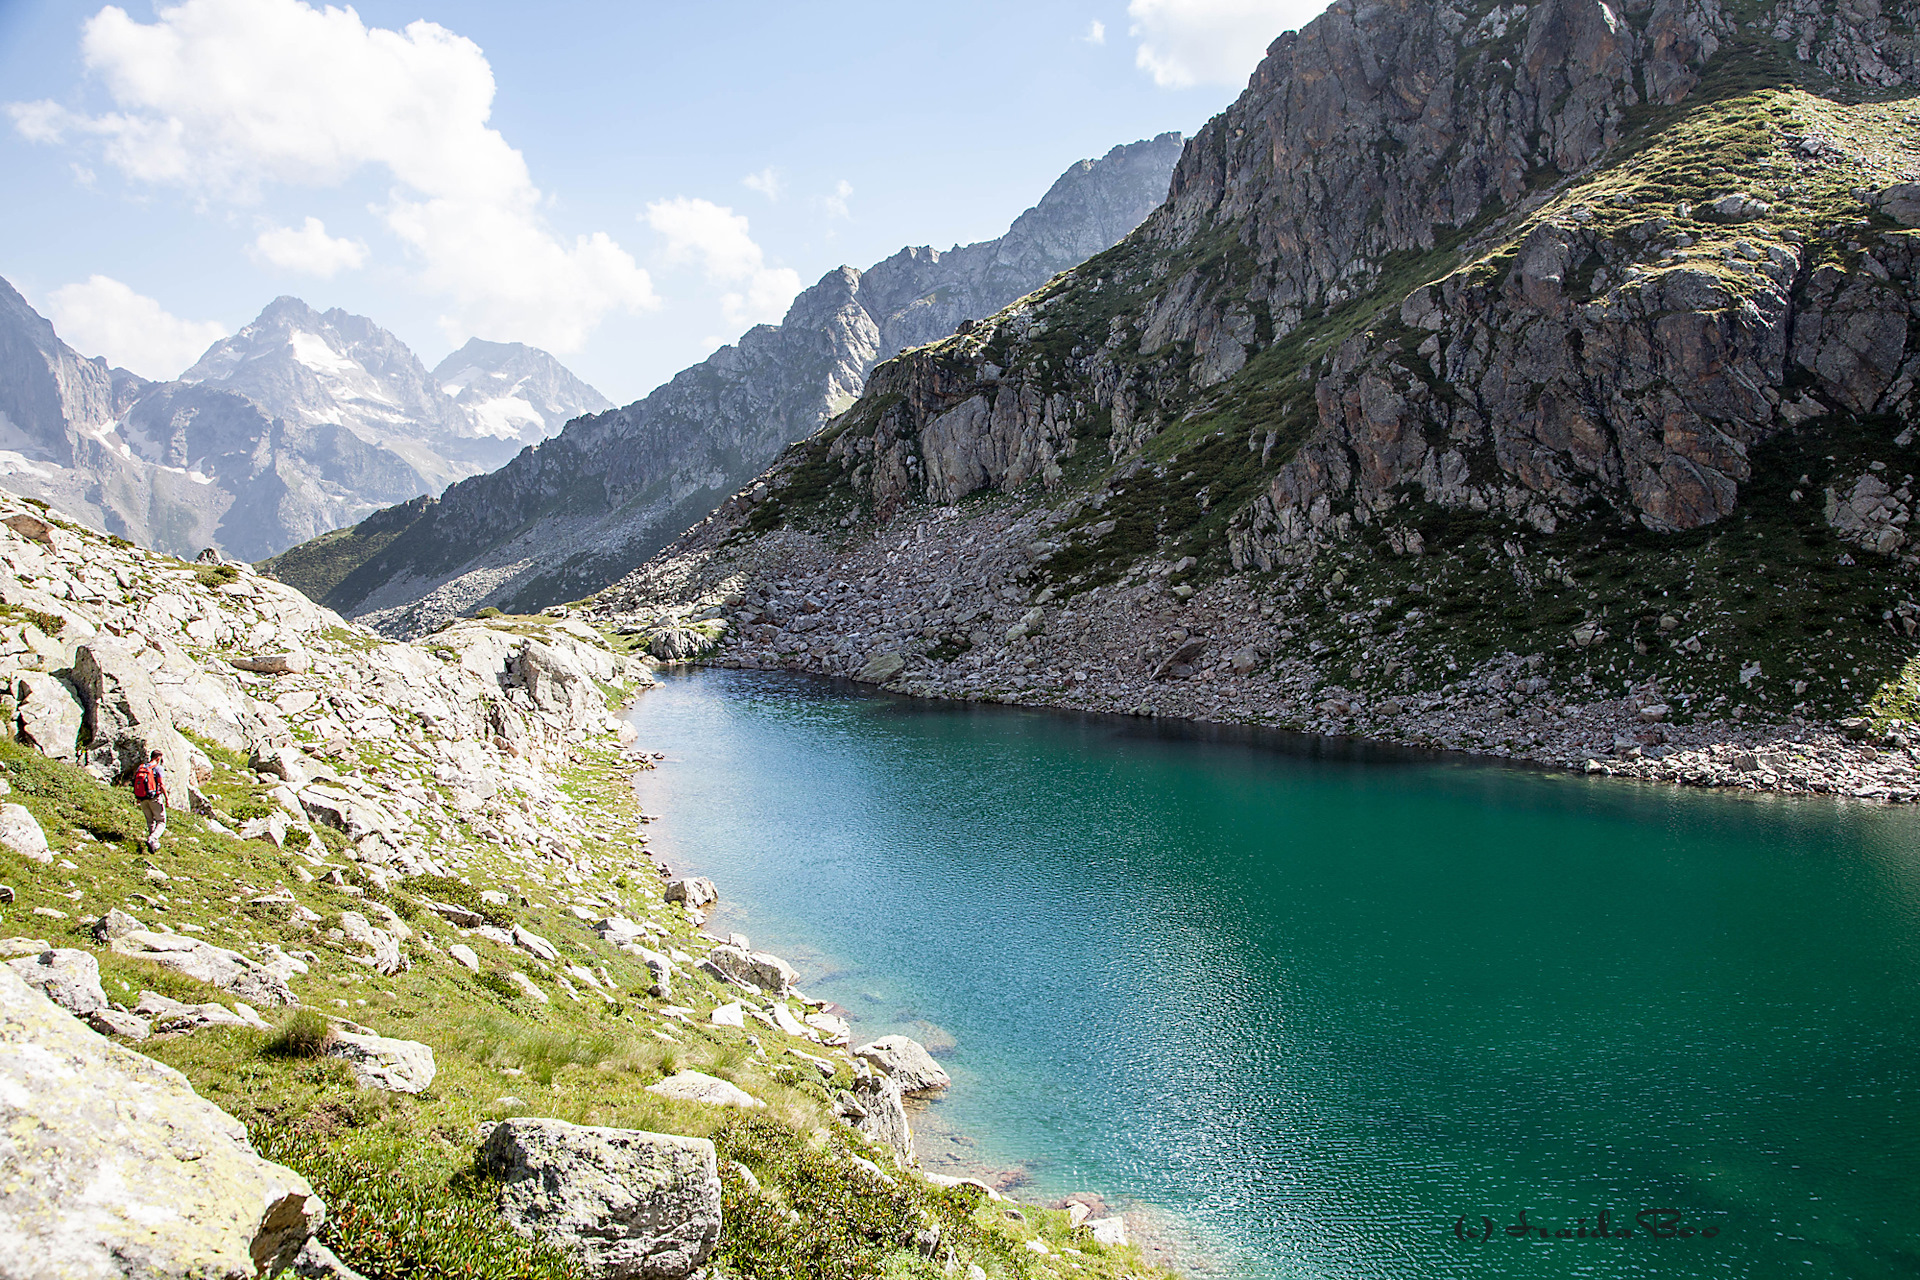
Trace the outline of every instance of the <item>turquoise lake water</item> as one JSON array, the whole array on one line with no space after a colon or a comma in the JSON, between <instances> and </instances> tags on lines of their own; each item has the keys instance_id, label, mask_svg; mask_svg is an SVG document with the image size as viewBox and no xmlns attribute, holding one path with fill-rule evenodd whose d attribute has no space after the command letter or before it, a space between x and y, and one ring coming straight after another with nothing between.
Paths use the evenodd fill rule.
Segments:
<instances>
[{"instance_id":1,"label":"turquoise lake water","mask_svg":"<svg viewBox=\"0 0 1920 1280\"><path fill-rule=\"evenodd\" d=\"M846 1006L860 1039L901 1030L942 1046L955 1088L915 1119L929 1167L1014 1175L1022 1199L1094 1190L1201 1274L1229 1277L1915 1277L1920 1265L1920 813L1840 803L1701 793L1237 731L900 699L795 676L713 670L664 680L633 713L644 746L669 758L638 784L658 851L676 870L713 876L724 900L710 927L794 961L807 991ZM1614 1237L1566 1239L1606 1211Z\"/></svg>"}]
</instances>

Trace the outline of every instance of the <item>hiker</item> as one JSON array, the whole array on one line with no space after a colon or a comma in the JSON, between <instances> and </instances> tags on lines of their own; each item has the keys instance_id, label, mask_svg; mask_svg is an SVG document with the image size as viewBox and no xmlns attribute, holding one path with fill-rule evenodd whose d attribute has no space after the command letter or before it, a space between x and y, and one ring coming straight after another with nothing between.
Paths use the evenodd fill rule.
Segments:
<instances>
[{"instance_id":1,"label":"hiker","mask_svg":"<svg viewBox=\"0 0 1920 1280\"><path fill-rule=\"evenodd\" d=\"M148 826L146 842L150 852L157 853L160 841L165 832L168 794L162 765L163 753L158 749L151 751L149 760L135 770L133 778L133 792L146 818Z\"/></svg>"}]
</instances>

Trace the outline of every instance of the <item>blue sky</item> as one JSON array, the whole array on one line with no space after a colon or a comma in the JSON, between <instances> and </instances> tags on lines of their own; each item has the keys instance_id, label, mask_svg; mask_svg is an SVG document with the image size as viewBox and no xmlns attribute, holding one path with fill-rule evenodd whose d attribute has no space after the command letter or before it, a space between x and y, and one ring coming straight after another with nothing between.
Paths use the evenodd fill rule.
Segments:
<instances>
[{"instance_id":1,"label":"blue sky","mask_svg":"<svg viewBox=\"0 0 1920 1280\"><path fill-rule=\"evenodd\" d=\"M0 0L0 173L0 271L80 349L157 378L176 376L213 338L242 326L281 292L373 317L432 364L469 335L545 345L619 404L635 398L756 321L777 319L791 293L843 262L862 267L908 243L948 246L996 235L1071 162L1171 128L1189 134L1236 96L1268 40L1318 12L1318 0L1111 0L1105 3L442 3L371 3L331 10L294 0L191 0L175 4Z\"/></svg>"}]
</instances>

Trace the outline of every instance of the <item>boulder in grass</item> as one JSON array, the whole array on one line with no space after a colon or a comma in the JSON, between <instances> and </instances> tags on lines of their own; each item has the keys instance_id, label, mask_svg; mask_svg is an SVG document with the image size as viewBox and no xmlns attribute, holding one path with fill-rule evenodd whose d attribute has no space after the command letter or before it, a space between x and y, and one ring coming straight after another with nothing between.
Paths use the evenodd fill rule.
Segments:
<instances>
[{"instance_id":1,"label":"boulder in grass","mask_svg":"<svg viewBox=\"0 0 1920 1280\"><path fill-rule=\"evenodd\" d=\"M298 1005L297 998L280 975L254 960L199 939L136 928L111 939L110 946L115 952L148 960L220 988L256 1004Z\"/></svg>"},{"instance_id":2,"label":"boulder in grass","mask_svg":"<svg viewBox=\"0 0 1920 1280\"><path fill-rule=\"evenodd\" d=\"M0 844L27 859L44 864L52 863L52 853L43 831L30 811L23 806L12 803L0 803Z\"/></svg>"},{"instance_id":3,"label":"boulder in grass","mask_svg":"<svg viewBox=\"0 0 1920 1280\"><path fill-rule=\"evenodd\" d=\"M417 1094L429 1087L438 1072L431 1048L424 1044L407 1040L336 1030L325 1051L328 1056L341 1058L347 1062L358 1084L391 1092Z\"/></svg>"},{"instance_id":4,"label":"boulder in grass","mask_svg":"<svg viewBox=\"0 0 1920 1280\"><path fill-rule=\"evenodd\" d=\"M82 1017L107 1009L108 1002L101 984L98 963L90 952L73 948L55 948L8 962L8 968L69 1013Z\"/></svg>"},{"instance_id":5,"label":"boulder in grass","mask_svg":"<svg viewBox=\"0 0 1920 1280\"><path fill-rule=\"evenodd\" d=\"M715 1148L709 1140L635 1130L582 1126L547 1118L513 1118L493 1125L479 1153L482 1165L501 1182L500 1211L517 1232L544 1239L569 1253L588 1274L604 1280L685 1280L715 1251L721 1233L721 1192Z\"/></svg>"},{"instance_id":6,"label":"boulder in grass","mask_svg":"<svg viewBox=\"0 0 1920 1280\"><path fill-rule=\"evenodd\" d=\"M762 1101L727 1081L693 1070L683 1070L646 1088L648 1092L673 1100L697 1102L709 1105L756 1109L765 1105Z\"/></svg>"}]
</instances>

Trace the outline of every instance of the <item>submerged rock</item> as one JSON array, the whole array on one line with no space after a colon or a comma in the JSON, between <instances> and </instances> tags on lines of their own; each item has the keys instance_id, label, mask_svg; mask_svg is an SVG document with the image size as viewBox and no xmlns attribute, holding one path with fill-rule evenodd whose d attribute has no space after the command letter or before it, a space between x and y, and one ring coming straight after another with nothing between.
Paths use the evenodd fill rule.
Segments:
<instances>
[{"instance_id":1,"label":"submerged rock","mask_svg":"<svg viewBox=\"0 0 1920 1280\"><path fill-rule=\"evenodd\" d=\"M709 1140L623 1129L579 1126L553 1119L516 1117L494 1125L481 1148L480 1161L501 1183L501 1212L519 1233L539 1236L567 1251L592 1275L609 1280L683 1280L703 1264L718 1244L721 1230L721 1192L715 1148Z\"/></svg>"}]
</instances>

